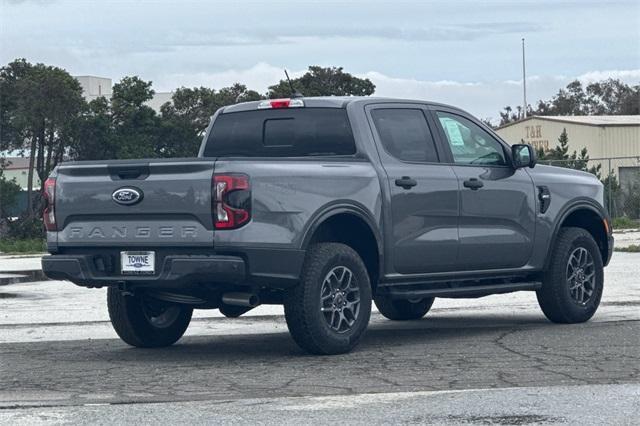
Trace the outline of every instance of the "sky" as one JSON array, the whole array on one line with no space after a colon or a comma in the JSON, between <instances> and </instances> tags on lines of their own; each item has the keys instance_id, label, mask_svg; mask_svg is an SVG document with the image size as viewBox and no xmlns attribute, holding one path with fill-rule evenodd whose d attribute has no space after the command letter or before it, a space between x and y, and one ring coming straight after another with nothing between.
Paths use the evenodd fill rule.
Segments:
<instances>
[{"instance_id":1,"label":"sky","mask_svg":"<svg viewBox=\"0 0 640 426\"><path fill-rule=\"evenodd\" d=\"M220 88L238 81L261 93L283 77L283 67L295 76L302 75L309 65L340 66L357 76L370 78L376 85L376 95L431 100L457 105L480 117L496 119L503 106L522 104L522 73L521 38L526 38L528 103L548 98L576 77L585 83L604 78L619 78L631 84L640 84L640 1L573 1L551 0L523 1L319 1L256 1L64 0L0 0L0 65L19 57L61 67L76 75L95 75L118 80L128 74L152 81L155 91L171 91L178 87L206 86Z\"/></svg>"}]
</instances>

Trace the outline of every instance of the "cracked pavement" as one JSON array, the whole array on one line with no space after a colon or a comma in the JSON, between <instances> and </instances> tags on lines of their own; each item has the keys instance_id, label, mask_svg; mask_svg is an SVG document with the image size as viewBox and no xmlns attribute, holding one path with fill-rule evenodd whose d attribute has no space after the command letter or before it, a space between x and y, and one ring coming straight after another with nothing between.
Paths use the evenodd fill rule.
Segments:
<instances>
[{"instance_id":1,"label":"cracked pavement","mask_svg":"<svg viewBox=\"0 0 640 426\"><path fill-rule=\"evenodd\" d=\"M187 335L173 347L160 349L133 349L118 340L106 321L103 292L82 289L62 282L23 283L0 287L0 294L12 294L16 297L0 299L0 423L72 422L77 423L126 423L149 420L206 423L216 419L223 423L248 422L289 424L345 422L334 411L339 408L351 423L463 423L467 424L602 423L632 424L640 413L640 254L616 253L606 273L606 286L602 306L591 322L575 325L555 325L547 321L540 312L533 293L519 293L467 300L437 300L433 309L423 320L400 323L388 321L376 312L361 344L350 354L328 357L305 355L290 339L279 307L262 307L251 315L235 320L220 318L215 311L202 311L193 322Z\"/></svg>"}]
</instances>

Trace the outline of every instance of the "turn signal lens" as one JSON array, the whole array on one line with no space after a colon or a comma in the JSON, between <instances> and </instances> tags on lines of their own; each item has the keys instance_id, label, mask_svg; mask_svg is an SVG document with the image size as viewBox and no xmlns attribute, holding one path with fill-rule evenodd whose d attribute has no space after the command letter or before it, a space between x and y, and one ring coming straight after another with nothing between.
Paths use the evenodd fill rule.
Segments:
<instances>
[{"instance_id":1,"label":"turn signal lens","mask_svg":"<svg viewBox=\"0 0 640 426\"><path fill-rule=\"evenodd\" d=\"M43 213L43 220L47 231L56 231L57 227L55 217L55 184L56 182L55 178L48 178L44 184L44 189L43 194L46 201L46 206Z\"/></svg>"},{"instance_id":2,"label":"turn signal lens","mask_svg":"<svg viewBox=\"0 0 640 426\"><path fill-rule=\"evenodd\" d=\"M213 209L214 227L217 229L236 229L248 223L251 217L251 195L249 177L243 174L214 174L213 181Z\"/></svg>"}]
</instances>

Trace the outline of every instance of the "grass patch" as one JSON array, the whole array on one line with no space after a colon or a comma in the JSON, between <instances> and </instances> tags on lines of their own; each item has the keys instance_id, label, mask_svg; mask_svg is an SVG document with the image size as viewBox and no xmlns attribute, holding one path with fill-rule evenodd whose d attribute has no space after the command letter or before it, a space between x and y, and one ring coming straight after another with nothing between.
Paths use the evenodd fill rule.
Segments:
<instances>
[{"instance_id":1,"label":"grass patch","mask_svg":"<svg viewBox=\"0 0 640 426\"><path fill-rule=\"evenodd\" d=\"M42 239L24 239L20 240L12 239L6 239L4 240L0 240L0 251L4 254L30 254L46 252L46 241Z\"/></svg>"},{"instance_id":2,"label":"grass patch","mask_svg":"<svg viewBox=\"0 0 640 426\"><path fill-rule=\"evenodd\" d=\"M613 229L621 229L640 228L640 222L637 220L631 219L625 216L621 217L613 218L612 223Z\"/></svg>"},{"instance_id":3,"label":"grass patch","mask_svg":"<svg viewBox=\"0 0 640 426\"><path fill-rule=\"evenodd\" d=\"M632 245L625 247L616 247L615 246L614 251L621 252L630 252L635 253L640 252L640 245L638 245L632 244Z\"/></svg>"}]
</instances>

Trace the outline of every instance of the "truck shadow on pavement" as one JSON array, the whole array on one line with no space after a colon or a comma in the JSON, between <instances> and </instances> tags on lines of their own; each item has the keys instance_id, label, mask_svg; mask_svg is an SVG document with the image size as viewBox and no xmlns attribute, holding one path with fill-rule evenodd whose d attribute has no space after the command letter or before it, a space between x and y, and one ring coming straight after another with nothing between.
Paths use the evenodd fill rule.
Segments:
<instances>
[{"instance_id":1,"label":"truck shadow on pavement","mask_svg":"<svg viewBox=\"0 0 640 426\"><path fill-rule=\"evenodd\" d=\"M497 335L531 329L553 329L559 326L550 323L542 318L524 315L517 318L509 317L451 317L427 318L417 321L397 322L378 320L370 326L360 344L349 354L337 355L345 358L353 354L365 354L369 352L392 351L402 347L411 350L421 351L453 344L457 346L469 341L480 342L490 341ZM233 334L198 336L186 336L172 347L148 349L132 348L119 341L109 341L110 353L117 352L126 358L143 360L148 357L156 361L165 360L169 362L188 362L190 358L196 360L203 356L211 360L233 358L251 360L289 356L315 357L299 349L285 330L281 333L247 334L243 333Z\"/></svg>"}]
</instances>

